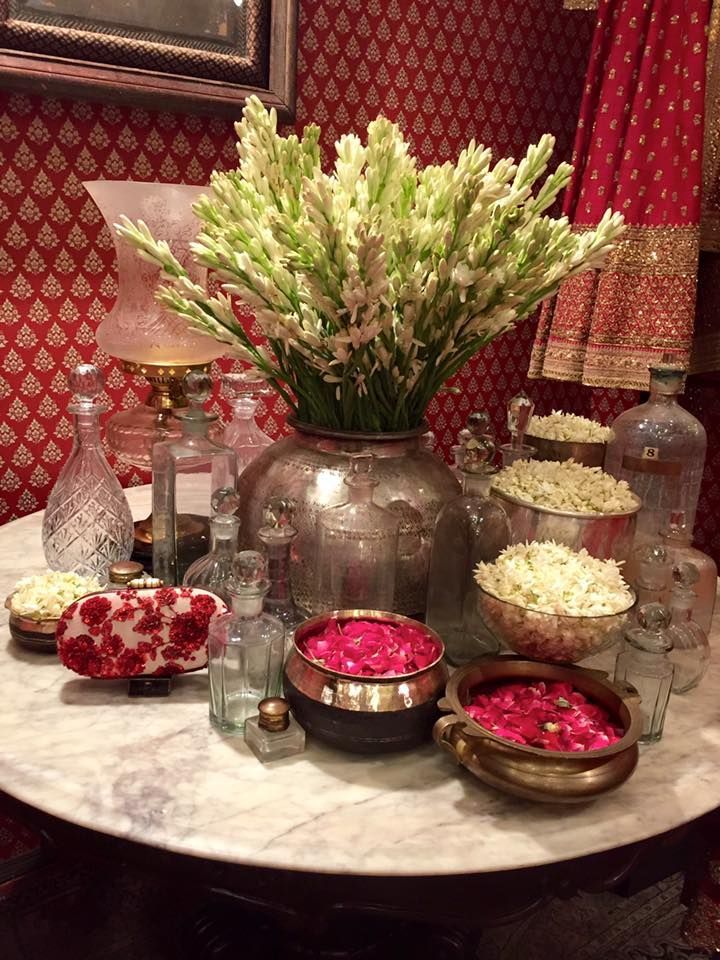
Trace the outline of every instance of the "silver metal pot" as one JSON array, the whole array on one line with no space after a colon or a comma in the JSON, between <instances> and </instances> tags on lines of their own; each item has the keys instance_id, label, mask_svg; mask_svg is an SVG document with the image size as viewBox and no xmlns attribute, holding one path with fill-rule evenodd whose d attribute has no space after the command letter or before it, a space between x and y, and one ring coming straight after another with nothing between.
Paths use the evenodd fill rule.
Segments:
<instances>
[{"instance_id":1,"label":"silver metal pot","mask_svg":"<svg viewBox=\"0 0 720 960\"><path fill-rule=\"evenodd\" d=\"M553 540L577 550L585 548L591 556L602 559L626 560L630 555L634 537L637 515L641 507L641 501L637 497L635 506L626 512L609 514L585 514L548 508L525 502L492 487L491 493L503 506L510 521L513 543Z\"/></svg>"},{"instance_id":2,"label":"silver metal pot","mask_svg":"<svg viewBox=\"0 0 720 960\"><path fill-rule=\"evenodd\" d=\"M607 443L603 442L583 442L555 440L532 436L528 432L525 436L525 441L536 448L535 460L544 461L554 461L561 462L572 459L577 463L590 467L603 467Z\"/></svg>"},{"instance_id":3,"label":"silver metal pot","mask_svg":"<svg viewBox=\"0 0 720 960\"><path fill-rule=\"evenodd\" d=\"M349 455L367 451L375 455L374 474L379 483L373 497L377 504L396 513L400 520L400 542L396 580L394 611L409 616L424 616L430 548L436 516L445 502L460 493L460 485L447 465L423 446L421 441L426 425L404 433L384 434L337 432L297 422L290 418L295 433L270 445L243 471L238 484L241 505L238 512L241 523L240 548L258 548L257 531L262 524L262 506L272 496L288 496L296 502L294 525L298 531L291 561L291 580L296 602L306 610L314 607L317 516L323 508L347 501L347 488L343 482L349 468Z\"/></svg>"}]
</instances>

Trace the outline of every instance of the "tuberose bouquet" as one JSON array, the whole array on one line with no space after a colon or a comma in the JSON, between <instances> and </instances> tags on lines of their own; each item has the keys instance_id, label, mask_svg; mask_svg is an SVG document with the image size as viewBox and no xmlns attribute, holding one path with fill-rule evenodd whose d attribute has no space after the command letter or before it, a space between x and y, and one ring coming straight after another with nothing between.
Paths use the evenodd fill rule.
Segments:
<instances>
[{"instance_id":1,"label":"tuberose bouquet","mask_svg":"<svg viewBox=\"0 0 720 960\"><path fill-rule=\"evenodd\" d=\"M599 266L624 227L621 215L608 211L594 230L574 234L566 218L554 219L545 214L569 180L572 168L563 162L543 182L555 141L545 134L518 164L507 158L493 164L490 150L472 141L455 162L418 168L398 127L382 116L368 124L366 145L353 133L339 138L333 170L327 174L321 167L318 126L308 125L301 136L278 136L275 110L267 112L257 97L249 97L237 128L240 163L236 171L212 173L209 192L193 206L203 226L191 249L198 262L213 273L221 285L216 294L192 281L165 241L155 239L144 223L122 219L116 230L148 260L160 267L166 281L157 294L159 301L199 331L225 343L279 392L300 420L344 430L394 431L418 427L433 396L480 348L527 316L568 277ZM255 344L234 311L235 299L252 307L268 346Z\"/></svg>"}]
</instances>

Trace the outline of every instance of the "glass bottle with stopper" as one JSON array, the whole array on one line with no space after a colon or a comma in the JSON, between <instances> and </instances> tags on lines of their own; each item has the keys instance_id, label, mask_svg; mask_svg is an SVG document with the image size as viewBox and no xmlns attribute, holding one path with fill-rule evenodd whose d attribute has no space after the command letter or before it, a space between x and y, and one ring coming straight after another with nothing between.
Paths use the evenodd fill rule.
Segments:
<instances>
[{"instance_id":1,"label":"glass bottle with stopper","mask_svg":"<svg viewBox=\"0 0 720 960\"><path fill-rule=\"evenodd\" d=\"M634 582L638 605L654 602L666 602L672 579L672 566L667 549L660 543L645 543L635 550L633 556L633 566L637 571Z\"/></svg>"},{"instance_id":2,"label":"glass bottle with stopper","mask_svg":"<svg viewBox=\"0 0 720 960\"><path fill-rule=\"evenodd\" d=\"M696 687L702 679L708 667L710 656L710 650L707 635L692 618L692 611L697 599L694 587L699 579L699 573L693 563L682 562L673 568L673 576L674 584L671 590L669 603L672 620L669 632L673 645L672 659L675 665L675 673L672 688L674 693L682 694Z\"/></svg>"},{"instance_id":3,"label":"glass bottle with stopper","mask_svg":"<svg viewBox=\"0 0 720 960\"><path fill-rule=\"evenodd\" d=\"M510 443L501 445L500 450L503 468L509 466L517 460L532 459L536 452L536 448L524 442L526 432L534 411L534 401L522 390L509 400L507 406L507 424L511 437Z\"/></svg>"},{"instance_id":4,"label":"glass bottle with stopper","mask_svg":"<svg viewBox=\"0 0 720 960\"><path fill-rule=\"evenodd\" d=\"M72 450L49 497L42 524L42 543L48 566L54 570L75 572L84 576L93 576L106 583L109 564L130 559L134 536L133 520L126 497L102 450L100 438L99 416L109 408L96 401L104 389L104 379L99 369L92 364L80 364L68 375L68 385L75 397L68 409L73 416L74 437Z\"/></svg>"},{"instance_id":5,"label":"glass bottle with stopper","mask_svg":"<svg viewBox=\"0 0 720 960\"><path fill-rule=\"evenodd\" d=\"M621 414L613 423L613 440L608 444L604 469L618 479L624 479L644 503L637 518L636 543L654 542L673 514L681 512L688 531L693 529L706 452L706 432L701 423L678 403L678 397L683 390L686 372L683 366L672 361L671 355L665 354L662 361L650 367L650 396L648 401Z\"/></svg>"},{"instance_id":6,"label":"glass bottle with stopper","mask_svg":"<svg viewBox=\"0 0 720 960\"><path fill-rule=\"evenodd\" d=\"M184 576L183 585L205 589L219 597L228 605L231 601L229 583L233 575L233 564L238 545L239 519L232 513L216 513L210 520L210 549L208 553L191 564Z\"/></svg>"},{"instance_id":7,"label":"glass bottle with stopper","mask_svg":"<svg viewBox=\"0 0 720 960\"><path fill-rule=\"evenodd\" d=\"M678 511L671 519L667 527L661 531L661 538L668 555L670 565L677 565L684 562L691 562L697 569L699 577L695 585L696 601L692 614L694 620L706 634L710 633L717 592L717 565L712 558L693 546L691 534L683 513Z\"/></svg>"},{"instance_id":8,"label":"glass bottle with stopper","mask_svg":"<svg viewBox=\"0 0 720 960\"><path fill-rule=\"evenodd\" d=\"M232 419L225 428L223 439L224 443L236 452L238 464L237 468L239 476L247 465L274 441L261 430L255 418L259 397L272 393L264 381L247 372L225 374L222 378L223 392L229 402L232 412Z\"/></svg>"},{"instance_id":9,"label":"glass bottle with stopper","mask_svg":"<svg viewBox=\"0 0 720 960\"><path fill-rule=\"evenodd\" d=\"M627 630L623 649L617 657L615 668L615 681L629 683L637 690L641 698L640 708L643 716L643 731L639 741L648 743L658 741L662 735L667 707L671 691L675 669L670 657L673 645L669 632L670 614L666 607L657 603L649 603L640 607L638 613L638 625Z\"/></svg>"},{"instance_id":10,"label":"glass bottle with stopper","mask_svg":"<svg viewBox=\"0 0 720 960\"><path fill-rule=\"evenodd\" d=\"M264 546L268 562L269 589L265 599L264 610L279 619L284 625L286 632L286 643L291 643L296 627L307 617L296 605L292 593L290 577L290 562L292 546L297 536L297 531L293 524L295 505L294 501L286 497L272 497L263 507L263 525L258 531L258 538Z\"/></svg>"},{"instance_id":11,"label":"glass bottle with stopper","mask_svg":"<svg viewBox=\"0 0 720 960\"><path fill-rule=\"evenodd\" d=\"M258 705L258 716L249 718L245 725L245 741L259 760L264 763L288 757L302 752L305 747L305 731L291 715L288 701L280 697L273 697L262 700Z\"/></svg>"},{"instance_id":12,"label":"glass bottle with stopper","mask_svg":"<svg viewBox=\"0 0 720 960\"><path fill-rule=\"evenodd\" d=\"M488 496L495 469L492 464L495 453L495 446L488 428L487 414L474 414L469 418L467 433L462 447L461 468L463 493L444 505L437 518L430 561L426 623L441 636L445 645L447 659L454 665L461 665L478 656L497 652L499 644L483 622L478 603L478 590L473 577L475 566L481 561L492 562L511 541L511 531L508 517L500 504Z\"/></svg>"},{"instance_id":13,"label":"glass bottle with stopper","mask_svg":"<svg viewBox=\"0 0 720 960\"><path fill-rule=\"evenodd\" d=\"M348 502L327 508L319 513L316 563L317 577L314 614L327 610L358 609L389 611L393 610L399 531L399 521L392 513L373 502L373 492L378 483L373 474L374 457L370 454L353 454L350 459L350 470L344 481L348 489Z\"/></svg>"},{"instance_id":14,"label":"glass bottle with stopper","mask_svg":"<svg viewBox=\"0 0 720 960\"><path fill-rule=\"evenodd\" d=\"M212 381L209 375L200 371L192 371L185 376L183 383L189 407L176 415L181 424L182 433L180 439L156 443L153 450L153 572L168 585L181 585L189 566L208 552L212 501L225 491L234 492L237 479L237 459L234 451L209 437L209 427L218 417L203 410L203 404L210 396Z\"/></svg>"},{"instance_id":15,"label":"glass bottle with stopper","mask_svg":"<svg viewBox=\"0 0 720 960\"><path fill-rule=\"evenodd\" d=\"M233 567L233 576L228 585L232 611L211 623L208 639L208 663L211 723L227 733L241 734L248 718L257 714L260 701L279 694L284 653L284 628L278 619L263 611L263 603L269 587L265 557L255 551L242 551L236 555Z\"/></svg>"}]
</instances>

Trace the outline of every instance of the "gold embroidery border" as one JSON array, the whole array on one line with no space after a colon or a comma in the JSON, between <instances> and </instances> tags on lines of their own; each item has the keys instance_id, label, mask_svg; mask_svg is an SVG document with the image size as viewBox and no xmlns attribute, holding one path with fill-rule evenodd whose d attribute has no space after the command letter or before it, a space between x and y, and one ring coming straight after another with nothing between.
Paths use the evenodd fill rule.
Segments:
<instances>
[{"instance_id":1,"label":"gold embroidery border","mask_svg":"<svg viewBox=\"0 0 720 960\"><path fill-rule=\"evenodd\" d=\"M720 210L717 205L717 196L720 191L718 180L720 175L720 2L716 0L712 5L708 35L703 156L703 197L701 221L701 249L720 253Z\"/></svg>"},{"instance_id":2,"label":"gold embroidery border","mask_svg":"<svg viewBox=\"0 0 720 960\"><path fill-rule=\"evenodd\" d=\"M696 276L699 253L700 229L696 225L660 227L629 226L608 254L602 272L611 273L675 276ZM596 228L588 225L578 224L572 230L580 234Z\"/></svg>"}]
</instances>

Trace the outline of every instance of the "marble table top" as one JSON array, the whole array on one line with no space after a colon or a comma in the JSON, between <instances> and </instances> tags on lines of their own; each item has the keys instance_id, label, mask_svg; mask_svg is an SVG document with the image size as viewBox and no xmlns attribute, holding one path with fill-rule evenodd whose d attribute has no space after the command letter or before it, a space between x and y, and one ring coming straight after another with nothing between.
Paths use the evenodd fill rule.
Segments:
<instances>
[{"instance_id":1,"label":"marble table top","mask_svg":"<svg viewBox=\"0 0 720 960\"><path fill-rule=\"evenodd\" d=\"M599 852L655 836L720 806L720 659L716 656L701 687L690 694L672 698L662 742L642 749L637 773L617 792L577 808L539 805L509 798L481 784L432 744L412 752L379 759L355 757L312 743L303 755L262 766L240 739L221 735L208 724L205 673L179 678L169 699L128 699L126 682L82 679L63 668L54 657L20 649L9 637L5 609L0 627L0 790L47 813L94 830L176 852L241 864L343 874L417 876L477 873L531 867ZM19 576L44 571L39 513L0 527L0 592L7 596ZM149 487L127 492L136 519L149 511Z\"/></svg>"}]
</instances>

